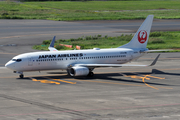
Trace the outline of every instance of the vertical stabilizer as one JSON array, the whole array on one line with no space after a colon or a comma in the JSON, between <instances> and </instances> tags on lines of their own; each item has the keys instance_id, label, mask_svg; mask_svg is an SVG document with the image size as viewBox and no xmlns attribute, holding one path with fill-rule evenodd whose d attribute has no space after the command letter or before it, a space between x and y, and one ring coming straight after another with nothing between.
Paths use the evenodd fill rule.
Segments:
<instances>
[{"instance_id":1,"label":"vertical stabilizer","mask_svg":"<svg viewBox=\"0 0 180 120\"><path fill-rule=\"evenodd\" d=\"M153 15L149 15L146 19L142 24L134 36L129 43L126 44L122 46L118 47L119 48L146 48L150 32L153 20L154 15L153 17Z\"/></svg>"}]
</instances>

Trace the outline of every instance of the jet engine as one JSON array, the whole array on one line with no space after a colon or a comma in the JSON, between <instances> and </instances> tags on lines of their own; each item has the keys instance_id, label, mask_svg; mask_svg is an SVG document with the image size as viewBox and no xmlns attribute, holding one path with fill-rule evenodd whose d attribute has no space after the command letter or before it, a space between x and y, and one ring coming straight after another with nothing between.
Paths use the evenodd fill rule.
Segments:
<instances>
[{"instance_id":1,"label":"jet engine","mask_svg":"<svg viewBox=\"0 0 180 120\"><path fill-rule=\"evenodd\" d=\"M69 69L68 72L71 76L87 76L89 73L90 72L88 68L86 67L73 67Z\"/></svg>"}]
</instances>

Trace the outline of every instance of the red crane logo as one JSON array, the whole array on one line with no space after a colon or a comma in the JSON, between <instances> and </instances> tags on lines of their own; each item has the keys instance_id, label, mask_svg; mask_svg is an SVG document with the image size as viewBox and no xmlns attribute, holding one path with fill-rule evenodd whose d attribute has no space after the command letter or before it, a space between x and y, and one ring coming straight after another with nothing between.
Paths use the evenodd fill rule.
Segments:
<instances>
[{"instance_id":1,"label":"red crane logo","mask_svg":"<svg viewBox=\"0 0 180 120\"><path fill-rule=\"evenodd\" d=\"M138 34L138 41L142 44L146 42L147 38L147 32L145 30L141 30Z\"/></svg>"}]
</instances>

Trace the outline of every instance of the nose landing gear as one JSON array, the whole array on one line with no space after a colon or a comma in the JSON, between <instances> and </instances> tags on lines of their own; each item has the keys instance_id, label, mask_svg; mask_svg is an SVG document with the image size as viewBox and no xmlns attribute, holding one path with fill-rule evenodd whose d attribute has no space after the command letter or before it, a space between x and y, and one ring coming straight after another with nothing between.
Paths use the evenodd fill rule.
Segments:
<instances>
[{"instance_id":1,"label":"nose landing gear","mask_svg":"<svg viewBox=\"0 0 180 120\"><path fill-rule=\"evenodd\" d=\"M15 71L13 72L19 74L20 74L19 77L19 78L23 79L24 77L23 72Z\"/></svg>"},{"instance_id":2,"label":"nose landing gear","mask_svg":"<svg viewBox=\"0 0 180 120\"><path fill-rule=\"evenodd\" d=\"M23 76L25 75L21 74L18 76L22 79L25 77Z\"/></svg>"}]
</instances>

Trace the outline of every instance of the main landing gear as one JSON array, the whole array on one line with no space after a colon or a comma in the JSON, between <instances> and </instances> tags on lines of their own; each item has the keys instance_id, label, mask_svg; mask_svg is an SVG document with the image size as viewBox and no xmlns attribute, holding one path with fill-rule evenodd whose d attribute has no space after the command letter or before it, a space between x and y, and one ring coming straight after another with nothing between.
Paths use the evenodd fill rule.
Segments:
<instances>
[{"instance_id":1,"label":"main landing gear","mask_svg":"<svg viewBox=\"0 0 180 120\"><path fill-rule=\"evenodd\" d=\"M90 77L94 76L94 73L93 72L89 72L88 76Z\"/></svg>"},{"instance_id":2,"label":"main landing gear","mask_svg":"<svg viewBox=\"0 0 180 120\"><path fill-rule=\"evenodd\" d=\"M95 68L91 68L90 70L89 68L89 74L86 76L93 77L94 75L94 73L92 72L94 69Z\"/></svg>"},{"instance_id":3,"label":"main landing gear","mask_svg":"<svg viewBox=\"0 0 180 120\"><path fill-rule=\"evenodd\" d=\"M23 79L24 77L23 72L15 71L13 72L19 74L20 74L19 77L19 78Z\"/></svg>"}]
</instances>

